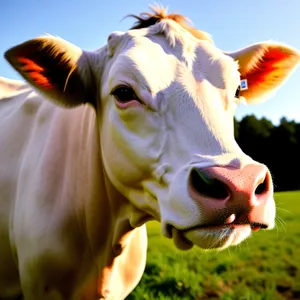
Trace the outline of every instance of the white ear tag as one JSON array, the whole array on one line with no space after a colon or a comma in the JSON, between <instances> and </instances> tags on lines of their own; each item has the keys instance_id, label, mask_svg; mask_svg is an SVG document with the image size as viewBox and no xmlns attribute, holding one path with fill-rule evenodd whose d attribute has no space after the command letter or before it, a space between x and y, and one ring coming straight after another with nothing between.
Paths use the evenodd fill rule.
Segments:
<instances>
[{"instance_id":1,"label":"white ear tag","mask_svg":"<svg viewBox=\"0 0 300 300\"><path fill-rule=\"evenodd\" d=\"M248 86L247 79L244 79L240 81L240 89L241 91L249 89L248 88Z\"/></svg>"}]
</instances>

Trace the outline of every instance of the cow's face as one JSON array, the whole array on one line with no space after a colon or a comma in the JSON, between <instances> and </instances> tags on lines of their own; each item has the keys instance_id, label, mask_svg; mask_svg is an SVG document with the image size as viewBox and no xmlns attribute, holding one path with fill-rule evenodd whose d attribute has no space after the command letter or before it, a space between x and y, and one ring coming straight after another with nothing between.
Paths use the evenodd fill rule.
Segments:
<instances>
[{"instance_id":1,"label":"cow's face","mask_svg":"<svg viewBox=\"0 0 300 300\"><path fill-rule=\"evenodd\" d=\"M233 115L239 101L257 102L278 87L299 61L299 55L295 50L279 44L265 43L254 45L234 53L223 53L208 41L196 39L172 20L164 20L148 29L130 31L126 34L114 33L108 38L108 45L98 52L83 55L78 49L66 44L62 48L60 40L54 47L52 41L43 42L42 50L51 45L50 50L45 51L54 61L59 59L68 63L56 63L60 75L56 78L68 77L69 83L59 82L60 90L55 85L53 72L41 72L41 61L45 60L45 53L38 59L33 59L38 54L31 55L28 64L28 57L22 57L34 46L25 44L20 52L20 45L6 55L25 78L49 96L64 103L72 97L73 104L80 103L80 98L97 94L90 92L91 86L99 91L96 106L99 123L100 140L105 170L115 187L134 204L135 210L129 215L132 226L138 226L151 217L161 221L163 235L173 238L177 248L188 249L194 244L204 248L222 248L242 242L254 229L274 227L275 213L272 180L268 169L243 153L234 140ZM240 90L241 79L247 79L248 90ZM47 58L43 67L56 68ZM22 62L22 68L13 61ZM60 51L66 51L61 55L56 54Z\"/></svg>"},{"instance_id":2,"label":"cow's face","mask_svg":"<svg viewBox=\"0 0 300 300\"><path fill-rule=\"evenodd\" d=\"M260 93L254 90L264 83L255 81L256 74L240 74L239 69L247 66L239 66L233 55L225 54L207 41L200 41L184 32L173 44L165 37L171 34L165 31L176 31L176 25L170 24L162 34L158 24L157 33L152 27L151 34L146 31L135 31L124 34L117 33L110 36L108 44L109 59L105 67L101 82L101 104L100 134L105 168L116 187L141 210L161 221L163 234L168 237L173 237L177 247L184 249L189 248L194 244L204 248L224 247L238 243L250 235L252 230L274 227L275 209L272 180L267 167L254 161L242 152L234 140L233 117L237 104L246 93L240 90L241 79L246 78L249 85L248 95L253 94L253 100L267 92L262 89ZM254 53L248 60L257 59ZM135 216L136 220L145 215Z\"/></svg>"}]
</instances>

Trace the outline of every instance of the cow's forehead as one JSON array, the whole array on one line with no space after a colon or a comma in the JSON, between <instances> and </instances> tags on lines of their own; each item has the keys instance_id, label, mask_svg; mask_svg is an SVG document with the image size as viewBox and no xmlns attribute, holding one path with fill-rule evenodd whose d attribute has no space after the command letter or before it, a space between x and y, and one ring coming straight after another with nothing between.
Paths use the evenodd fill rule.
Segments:
<instances>
[{"instance_id":1,"label":"cow's forehead","mask_svg":"<svg viewBox=\"0 0 300 300\"><path fill-rule=\"evenodd\" d=\"M133 80L145 85L147 89L155 93L168 86L175 80L182 78L182 74L191 81L198 81L207 80L211 85L221 89L225 89L229 86L237 87L239 83L239 77L238 66L236 62L212 44L207 41L197 39L181 28L179 33L176 29L177 24L172 21L162 24L158 24L146 29L129 31L124 38L129 40L123 44L124 46L117 59L114 66L115 71L111 73L112 77L118 78L121 74L128 76ZM160 26L160 30L156 27Z\"/></svg>"}]
</instances>

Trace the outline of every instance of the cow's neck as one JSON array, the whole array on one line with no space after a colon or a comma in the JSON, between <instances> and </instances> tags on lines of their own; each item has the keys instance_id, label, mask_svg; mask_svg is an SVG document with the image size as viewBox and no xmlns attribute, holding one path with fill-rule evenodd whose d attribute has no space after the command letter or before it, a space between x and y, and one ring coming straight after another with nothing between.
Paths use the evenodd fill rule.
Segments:
<instances>
[{"instance_id":1,"label":"cow's neck","mask_svg":"<svg viewBox=\"0 0 300 300\"><path fill-rule=\"evenodd\" d=\"M82 180L83 172L86 179L80 190L81 195L76 200L80 202L75 206L80 208L78 213L79 227L84 230L91 252L95 255L101 254L104 259L103 264L110 263L113 258L121 253L134 231L132 227L136 225L136 220L132 220L134 215L136 219L137 214L141 214L126 198L117 191L109 179L103 167L102 163L99 131L94 114L90 110L83 114L82 125L82 129L77 131L84 133L78 137L77 153L79 160L84 168L77 179L79 185L83 184ZM104 256L103 250L106 252ZM84 202L84 207L81 206Z\"/></svg>"}]
</instances>

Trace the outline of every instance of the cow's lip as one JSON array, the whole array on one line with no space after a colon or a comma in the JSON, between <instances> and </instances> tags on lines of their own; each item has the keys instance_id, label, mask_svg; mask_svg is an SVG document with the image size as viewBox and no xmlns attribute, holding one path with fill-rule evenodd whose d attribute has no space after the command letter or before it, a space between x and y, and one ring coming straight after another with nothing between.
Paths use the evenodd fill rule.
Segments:
<instances>
[{"instance_id":1,"label":"cow's lip","mask_svg":"<svg viewBox=\"0 0 300 300\"><path fill-rule=\"evenodd\" d=\"M173 239L176 247L182 250L186 250L191 249L195 244L187 238L187 235L192 232L204 232L202 233L208 232L212 233L213 232L217 232L222 230L229 229L227 236L234 232L243 231L248 231L250 227L252 231L257 231L262 228L263 229L269 228L266 224L251 222L253 223L236 223L216 225L199 225L188 228L183 229L179 229L171 225L168 225L168 237Z\"/></svg>"},{"instance_id":2,"label":"cow's lip","mask_svg":"<svg viewBox=\"0 0 300 300\"><path fill-rule=\"evenodd\" d=\"M185 232L193 230L221 230L226 228L235 229L241 229L250 226L252 231L257 231L260 229L267 229L268 227L268 225L262 223L252 222L248 222L244 223L234 223L215 225L200 225L192 227L183 230L181 231Z\"/></svg>"},{"instance_id":3,"label":"cow's lip","mask_svg":"<svg viewBox=\"0 0 300 300\"><path fill-rule=\"evenodd\" d=\"M233 229L241 229L250 226L252 231L257 231L260 229L267 229L269 226L265 224L261 223L253 222L245 222L243 223L231 223L227 224L209 225L198 225L182 229L179 229L174 226L170 225L167 225L167 227L168 237L172 238L173 232L173 228L175 228L179 231L184 233L189 231L196 230L220 230L228 228Z\"/></svg>"}]
</instances>

